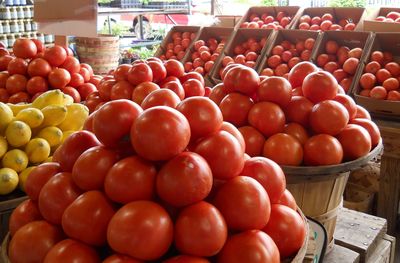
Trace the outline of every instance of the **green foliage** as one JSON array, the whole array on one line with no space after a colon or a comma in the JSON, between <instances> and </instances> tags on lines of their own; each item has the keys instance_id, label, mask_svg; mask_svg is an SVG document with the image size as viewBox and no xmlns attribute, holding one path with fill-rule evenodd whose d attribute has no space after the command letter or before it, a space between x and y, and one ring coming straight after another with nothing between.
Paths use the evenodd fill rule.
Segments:
<instances>
[{"instance_id":1,"label":"green foliage","mask_svg":"<svg viewBox=\"0 0 400 263\"><path fill-rule=\"evenodd\" d=\"M154 45L152 49L146 48L148 47L132 48L129 51L129 52L136 55L141 59L146 59L152 57L156 51L158 47L158 45L155 46Z\"/></svg>"},{"instance_id":2,"label":"green foliage","mask_svg":"<svg viewBox=\"0 0 400 263\"><path fill-rule=\"evenodd\" d=\"M269 6L276 6L277 4L277 0L262 0L261 3L262 5Z\"/></svg>"},{"instance_id":3,"label":"green foliage","mask_svg":"<svg viewBox=\"0 0 400 263\"><path fill-rule=\"evenodd\" d=\"M366 0L330 0L329 2L329 6L334 7L365 7L366 5Z\"/></svg>"},{"instance_id":4,"label":"green foliage","mask_svg":"<svg viewBox=\"0 0 400 263\"><path fill-rule=\"evenodd\" d=\"M121 36L125 33L129 31L129 29L128 27L118 23L111 23L111 35L120 36ZM108 23L107 24L106 22L101 31L101 34L110 34L109 30Z\"/></svg>"},{"instance_id":5,"label":"green foliage","mask_svg":"<svg viewBox=\"0 0 400 263\"><path fill-rule=\"evenodd\" d=\"M106 4L111 2L113 0L98 0L98 3L102 4Z\"/></svg>"}]
</instances>

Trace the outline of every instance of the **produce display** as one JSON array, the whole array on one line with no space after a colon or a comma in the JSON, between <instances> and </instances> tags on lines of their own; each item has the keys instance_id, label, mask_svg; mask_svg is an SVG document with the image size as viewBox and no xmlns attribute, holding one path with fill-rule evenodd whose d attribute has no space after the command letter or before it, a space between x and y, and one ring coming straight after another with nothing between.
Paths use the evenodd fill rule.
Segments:
<instances>
[{"instance_id":1,"label":"produce display","mask_svg":"<svg viewBox=\"0 0 400 263\"><path fill-rule=\"evenodd\" d=\"M0 102L7 102L15 104L20 103L28 103L32 101L42 93L52 89L59 89L66 94L70 95L76 103L86 100L87 96L94 91L97 90L96 86L101 79L101 76L94 76L92 68L87 64L80 64L78 60L73 55L72 50L56 45L46 49L42 42L36 39L18 38L13 45L13 55L10 55L6 49L0 47Z\"/></svg>"},{"instance_id":2,"label":"produce display","mask_svg":"<svg viewBox=\"0 0 400 263\"><path fill-rule=\"evenodd\" d=\"M177 31L172 33L170 42L167 43L165 53L161 55L160 54L160 59L163 60L173 59L182 60L185 55L186 51L189 47L196 36L196 33L190 32L179 32Z\"/></svg>"},{"instance_id":3,"label":"produce display","mask_svg":"<svg viewBox=\"0 0 400 263\"><path fill-rule=\"evenodd\" d=\"M305 30L319 30L323 31L334 30L339 30L354 31L356 26L356 25L352 19L342 19L339 21L336 20L333 15L329 13L326 13L321 16L316 16L312 17L308 15L304 15L300 17L298 28L298 29Z\"/></svg>"},{"instance_id":4,"label":"produce display","mask_svg":"<svg viewBox=\"0 0 400 263\"><path fill-rule=\"evenodd\" d=\"M268 57L266 65L267 67L262 70L261 75L266 76L278 76L287 77L289 72L294 66L300 62L310 60L312 50L316 41L312 38L309 38L304 41L300 41L293 43L287 40L284 40L280 43L276 45L272 48L270 56Z\"/></svg>"},{"instance_id":5,"label":"produce display","mask_svg":"<svg viewBox=\"0 0 400 263\"><path fill-rule=\"evenodd\" d=\"M332 40L328 40L325 45L325 53L319 54L316 60L316 64L320 67L329 72L334 76L346 93L349 91L358 67L363 52L362 48L355 48L351 49L346 46L340 46L336 41Z\"/></svg>"},{"instance_id":6,"label":"produce display","mask_svg":"<svg viewBox=\"0 0 400 263\"><path fill-rule=\"evenodd\" d=\"M374 99L394 101L400 101L400 89L399 85L400 77L400 65L394 61L392 52L373 51L370 56L369 62L364 69L364 73L361 77L359 83L362 89L359 94L362 96L370 97Z\"/></svg>"},{"instance_id":7,"label":"produce display","mask_svg":"<svg viewBox=\"0 0 400 263\"><path fill-rule=\"evenodd\" d=\"M292 19L293 18L286 13L284 12L278 12L275 18L272 14L266 13L260 14L262 15L256 14L250 14L249 19L249 21L244 22L239 26L242 28L251 28L255 29L259 28L272 29L282 29L287 28L287 27L290 23Z\"/></svg>"},{"instance_id":8,"label":"produce display","mask_svg":"<svg viewBox=\"0 0 400 263\"><path fill-rule=\"evenodd\" d=\"M35 262L54 263L67 259L71 262L128 262L206 262L234 263L253 262L256 253L261 261L277 263L295 256L304 243L307 231L307 224L299 213L294 198L286 188L285 176L281 168L272 160L262 157L251 158L245 154L244 140L237 128L223 121L223 116L217 105L207 98L199 96L185 99L173 106L153 106L143 109L136 103L123 99L107 102L91 115L84 125L86 130L73 133L54 153L53 162L40 165L32 171L26 182L26 191L30 198L15 209L10 218L10 232L12 237L7 250L11 263L23 263L28 258ZM139 78L142 74L135 72L135 78Z\"/></svg>"},{"instance_id":9,"label":"produce display","mask_svg":"<svg viewBox=\"0 0 400 263\"><path fill-rule=\"evenodd\" d=\"M99 83L98 90L89 95L85 103L91 112L105 103L110 100L127 99L134 101L144 109L157 105L172 106L176 106L182 99L194 96L206 96L210 93L210 88L205 86L203 76L197 72L193 72L185 73L183 64L177 60L171 59L164 62L157 58L150 58L146 61L136 61L131 65L121 65L107 76Z\"/></svg>"},{"instance_id":10,"label":"produce display","mask_svg":"<svg viewBox=\"0 0 400 263\"><path fill-rule=\"evenodd\" d=\"M190 54L190 59L184 64L185 72L189 72L194 71L199 73L205 75L209 73L213 67L215 62L223 50L226 42L223 38L219 41L215 38L210 38L206 41L202 40L198 40L194 43L193 47L195 51Z\"/></svg>"},{"instance_id":11,"label":"produce display","mask_svg":"<svg viewBox=\"0 0 400 263\"><path fill-rule=\"evenodd\" d=\"M25 183L29 175L36 166L44 162L51 161L53 153L61 144L66 139L74 132L82 129L85 121L89 114L88 109L82 104L73 103L73 98L57 90L48 91L40 95L30 104L17 105L0 103L0 195L6 195L12 192L19 186L22 191L25 191Z\"/></svg>"},{"instance_id":12,"label":"produce display","mask_svg":"<svg viewBox=\"0 0 400 263\"><path fill-rule=\"evenodd\" d=\"M400 13L395 11L391 11L385 16L379 16L375 18L375 21L386 22L393 22L400 23Z\"/></svg>"},{"instance_id":13,"label":"produce display","mask_svg":"<svg viewBox=\"0 0 400 263\"><path fill-rule=\"evenodd\" d=\"M219 84L211 91L210 98L220 107L225 121L229 122L238 127L245 140L245 152L250 156L265 156L281 165L296 166L304 165L311 166L335 165L360 158L368 154L380 141L380 133L378 127L371 120L368 112L363 108L357 105L352 98L344 94L337 81L329 72L321 71L313 64L309 62L300 62L291 69L288 78L259 76L253 69L237 64L232 65L228 71L223 73L223 83Z\"/></svg>"}]
</instances>

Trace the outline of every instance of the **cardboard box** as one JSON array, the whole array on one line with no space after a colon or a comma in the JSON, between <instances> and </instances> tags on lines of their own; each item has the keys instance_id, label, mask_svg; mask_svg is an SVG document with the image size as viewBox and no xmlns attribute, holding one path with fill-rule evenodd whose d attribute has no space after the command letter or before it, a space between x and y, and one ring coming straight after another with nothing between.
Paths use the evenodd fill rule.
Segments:
<instances>
[{"instance_id":1,"label":"cardboard box","mask_svg":"<svg viewBox=\"0 0 400 263\"><path fill-rule=\"evenodd\" d=\"M273 47L274 47L282 42L282 41L287 40L295 44L296 43L300 41L303 41L309 38L311 38L315 39L315 42L311 56L312 55L318 45L318 40L319 42L322 35L323 34L317 31L308 31L293 29L286 29L284 30L279 30L274 39L271 43L263 56L260 64L257 69L257 72L260 73L267 67L267 61L271 54Z\"/></svg>"},{"instance_id":2,"label":"cardboard box","mask_svg":"<svg viewBox=\"0 0 400 263\"><path fill-rule=\"evenodd\" d=\"M293 24L292 29L297 29L300 23L300 17L303 15L309 15L311 18L315 16L321 16L327 13L331 14L338 23L342 19L352 19L356 25L355 31L363 31L363 21L366 16L365 8L357 8L339 7L335 8L331 7L309 7L311 8L306 8L302 10L302 12L298 15L296 20Z\"/></svg>"},{"instance_id":3,"label":"cardboard box","mask_svg":"<svg viewBox=\"0 0 400 263\"><path fill-rule=\"evenodd\" d=\"M171 30L167 33L166 37L165 37L157 50L154 55L155 57L159 57L164 54L165 54L166 50L166 45L167 47L168 43L172 42L172 34L175 32L187 32L196 33L194 40L197 38L200 32L201 27L199 26L175 26L171 28ZM185 52L187 53L194 41L192 41L192 42ZM182 58L181 62L183 60Z\"/></svg>"},{"instance_id":4,"label":"cardboard box","mask_svg":"<svg viewBox=\"0 0 400 263\"><path fill-rule=\"evenodd\" d=\"M200 32L198 36L194 41L195 42L198 40L204 40L206 43L210 38L214 38L217 39L220 43L221 39L226 41L225 48L229 41L232 36L233 36L234 28L232 27L226 28L228 27L203 27ZM188 51L182 61L182 63L185 63L189 61L192 61L191 56L194 51L194 46L192 45L188 50ZM206 76L210 75L212 71L212 70L206 75Z\"/></svg>"},{"instance_id":5,"label":"cardboard box","mask_svg":"<svg viewBox=\"0 0 400 263\"><path fill-rule=\"evenodd\" d=\"M249 18L252 14L256 14L260 16L265 13L269 14L275 17L276 17L277 13L280 12L284 12L288 14L292 19L290 23L286 28L292 28L293 24L297 20L297 16L299 15L301 10L299 6L253 6L255 7L250 7L240 21L238 22L237 27L240 27L241 24L245 22L250 22Z\"/></svg>"},{"instance_id":6,"label":"cardboard box","mask_svg":"<svg viewBox=\"0 0 400 263\"><path fill-rule=\"evenodd\" d=\"M332 40L336 41L340 46L346 46L352 49L358 47L364 50L363 51L357 71L360 68L367 58L367 52L370 46L373 37L372 33L368 32L364 32L358 31L359 32L349 31L328 31L323 33L321 39L318 44L313 53L311 61L316 65L317 57L321 54L325 53L325 46L327 41ZM353 81L347 93L350 94L353 86L356 80L356 73L354 76Z\"/></svg>"},{"instance_id":7,"label":"cardboard box","mask_svg":"<svg viewBox=\"0 0 400 263\"><path fill-rule=\"evenodd\" d=\"M211 26L216 27L235 27L238 23L242 17L240 16L232 16L224 15L215 16L215 17L217 21Z\"/></svg>"},{"instance_id":8,"label":"cardboard box","mask_svg":"<svg viewBox=\"0 0 400 263\"><path fill-rule=\"evenodd\" d=\"M236 45L240 44L246 41L250 38L254 38L259 41L261 38L266 37L267 39L266 44L260 52L254 69L256 70L260 62L262 57L269 45L273 40L275 34L274 30L270 29L256 29L238 28L234 33L225 47L223 54L220 55L216 62L210 75L214 83L222 83L219 72L222 66L222 59L227 55L234 57L234 53L233 51Z\"/></svg>"},{"instance_id":9,"label":"cardboard box","mask_svg":"<svg viewBox=\"0 0 400 263\"><path fill-rule=\"evenodd\" d=\"M400 12L400 8L380 7L382 8L377 9L368 16L368 19L364 20L364 31L381 32L400 32L400 25L399 23L375 21L375 18L379 16L386 16L389 12L393 11Z\"/></svg>"},{"instance_id":10,"label":"cardboard box","mask_svg":"<svg viewBox=\"0 0 400 263\"><path fill-rule=\"evenodd\" d=\"M391 101L383 100L378 100L367 97L361 96L359 94L362 88L359 86L359 81L364 71L365 66L369 61L370 54L374 51L380 50L381 51L387 51L392 52L394 56L394 60L398 63L400 63L400 33L376 33L372 41L369 49L365 52L366 58L365 62L361 64L357 71L356 77L353 82L352 93L357 103L358 104L366 108L373 116L383 118L393 119L400 120L400 102Z\"/></svg>"},{"instance_id":11,"label":"cardboard box","mask_svg":"<svg viewBox=\"0 0 400 263\"><path fill-rule=\"evenodd\" d=\"M97 0L71 0L67 1L63 0L35 0L34 9L34 20L37 22L62 21L63 20L91 20L97 17Z\"/></svg>"}]
</instances>

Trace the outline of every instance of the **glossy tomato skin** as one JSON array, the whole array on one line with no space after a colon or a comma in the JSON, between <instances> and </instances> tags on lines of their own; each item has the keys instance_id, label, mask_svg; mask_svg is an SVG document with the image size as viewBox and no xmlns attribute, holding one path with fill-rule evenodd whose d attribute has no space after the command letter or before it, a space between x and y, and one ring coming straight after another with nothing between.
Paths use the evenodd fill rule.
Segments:
<instances>
[{"instance_id":1,"label":"glossy tomato skin","mask_svg":"<svg viewBox=\"0 0 400 263\"><path fill-rule=\"evenodd\" d=\"M114 85L111 90L110 97L111 100L126 99L131 99L134 88L128 81L122 80L123 81L119 81L115 84Z\"/></svg>"},{"instance_id":2,"label":"glossy tomato skin","mask_svg":"<svg viewBox=\"0 0 400 263\"><path fill-rule=\"evenodd\" d=\"M93 246L101 246L106 243L107 227L111 219L115 212L113 205L103 193L99 191L88 191L80 196L67 207L62 217L62 227L64 231L69 237ZM75 223L79 221L79 224Z\"/></svg>"},{"instance_id":3,"label":"glossy tomato skin","mask_svg":"<svg viewBox=\"0 0 400 263\"><path fill-rule=\"evenodd\" d=\"M303 149L301 143L296 139L290 135L282 133L277 133L266 140L263 151L263 156L268 158L272 160L281 165L297 166L301 164L303 159Z\"/></svg>"},{"instance_id":4,"label":"glossy tomato skin","mask_svg":"<svg viewBox=\"0 0 400 263\"><path fill-rule=\"evenodd\" d=\"M271 212L271 216L270 220L267 225L263 230L273 239L279 250L281 258L284 259L289 257L295 254L302 246L306 237L306 226L301 216L295 211L284 205L274 204L276 205L272 205Z\"/></svg>"},{"instance_id":5,"label":"glossy tomato skin","mask_svg":"<svg viewBox=\"0 0 400 263\"><path fill-rule=\"evenodd\" d=\"M106 258L103 262L104 263L142 263L143 261L138 260L128 256L120 254L115 254Z\"/></svg>"},{"instance_id":6,"label":"glossy tomato skin","mask_svg":"<svg viewBox=\"0 0 400 263\"><path fill-rule=\"evenodd\" d=\"M148 61L147 65L151 68L153 75L153 81L156 83L158 83L167 77L167 71L163 64L161 62L155 61Z\"/></svg>"},{"instance_id":7,"label":"glossy tomato skin","mask_svg":"<svg viewBox=\"0 0 400 263\"><path fill-rule=\"evenodd\" d=\"M318 134L325 133L334 136L336 135L345 128L349 121L349 114L345 107L340 103L336 101L330 100L326 100L314 105L310 114L310 125L314 132Z\"/></svg>"},{"instance_id":8,"label":"glossy tomato skin","mask_svg":"<svg viewBox=\"0 0 400 263\"><path fill-rule=\"evenodd\" d=\"M183 64L178 61L174 59L171 59L166 61L165 60L164 65L165 67L167 72L167 76L173 76L179 78L183 76L185 74Z\"/></svg>"},{"instance_id":9,"label":"glossy tomato skin","mask_svg":"<svg viewBox=\"0 0 400 263\"><path fill-rule=\"evenodd\" d=\"M359 125L367 130L371 137L371 146L374 147L379 144L380 140L381 140L381 136L379 128L375 123L370 120L361 118L355 118L350 121L351 124L355 124Z\"/></svg>"},{"instance_id":10,"label":"glossy tomato skin","mask_svg":"<svg viewBox=\"0 0 400 263\"><path fill-rule=\"evenodd\" d=\"M189 123L183 114L176 110L169 107L162 106L158 106L146 110L138 117L132 126L131 131L131 143L137 153L145 159L156 161L161 160L167 160L183 151L189 143L190 139L190 127Z\"/></svg>"},{"instance_id":11,"label":"glossy tomato skin","mask_svg":"<svg viewBox=\"0 0 400 263\"><path fill-rule=\"evenodd\" d=\"M223 247L227 238L228 232L227 226L223 217L219 211L214 206L206 202L202 201L195 204L185 207L180 213L175 223L175 229L174 233L175 239L175 244L177 248L181 253L195 256L208 257L216 255Z\"/></svg>"},{"instance_id":12,"label":"glossy tomato skin","mask_svg":"<svg viewBox=\"0 0 400 263\"><path fill-rule=\"evenodd\" d=\"M218 256L218 263L263 263L267 262L272 263L280 263L280 256L279 251L276 245L272 239L265 233L261 231L257 230L250 230L238 234L232 235L228 240L225 245L223 249Z\"/></svg>"},{"instance_id":13,"label":"glossy tomato skin","mask_svg":"<svg viewBox=\"0 0 400 263\"><path fill-rule=\"evenodd\" d=\"M250 111L254 104L253 100L247 96L239 93L231 93L224 97L219 106L223 115L224 121L230 122L237 127L243 126L247 124L248 119L248 115Z\"/></svg>"},{"instance_id":14,"label":"glossy tomato skin","mask_svg":"<svg viewBox=\"0 0 400 263\"><path fill-rule=\"evenodd\" d=\"M272 204L279 204L284 205L294 210L295 212L297 209L297 205L295 199L292 194L291 194L289 190L285 189L284 193L282 195L279 200L275 203Z\"/></svg>"},{"instance_id":15,"label":"glossy tomato skin","mask_svg":"<svg viewBox=\"0 0 400 263\"><path fill-rule=\"evenodd\" d=\"M223 179L229 179L234 177L238 175L243 168L244 164L243 156L244 154L244 149L237 139L232 135L225 131L220 131L207 137L206 137L197 144L194 151L203 157L209 164L213 174L214 178ZM230 165L225 165L230 162Z\"/></svg>"},{"instance_id":16,"label":"glossy tomato skin","mask_svg":"<svg viewBox=\"0 0 400 263\"><path fill-rule=\"evenodd\" d=\"M271 160L264 157L253 157L246 161L243 169L241 173L242 176L248 176L253 178L257 180L264 188L266 190L271 202L274 203L278 201L281 197L286 188L286 180L285 175L279 165Z\"/></svg>"},{"instance_id":17,"label":"glossy tomato skin","mask_svg":"<svg viewBox=\"0 0 400 263\"><path fill-rule=\"evenodd\" d=\"M66 239L56 244L56 245L51 248L44 259L43 263L51 263L55 262L60 263L78 262L93 263L100 263L101 261L99 256L95 250L91 247L85 244L75 240L71 239Z\"/></svg>"},{"instance_id":18,"label":"glossy tomato skin","mask_svg":"<svg viewBox=\"0 0 400 263\"><path fill-rule=\"evenodd\" d=\"M213 133L219 130L221 126L223 121L223 117L219 109L213 102L206 98L202 97L195 97L193 98L188 98L181 102L179 104L176 109L182 113L186 117L189 122L191 130L191 138L199 138L204 137Z\"/></svg>"},{"instance_id":19,"label":"glossy tomato skin","mask_svg":"<svg viewBox=\"0 0 400 263\"><path fill-rule=\"evenodd\" d=\"M37 52L38 52L37 47L33 41L29 39L25 38L17 38L13 45L13 51L15 56L19 58L27 59L28 58L32 58L36 56Z\"/></svg>"},{"instance_id":20,"label":"glossy tomato skin","mask_svg":"<svg viewBox=\"0 0 400 263\"><path fill-rule=\"evenodd\" d=\"M363 156L367 155L372 148L371 137L366 129L356 124L350 124L337 135L337 138L341 144L343 148L344 158L346 160L354 160Z\"/></svg>"},{"instance_id":21,"label":"glossy tomato skin","mask_svg":"<svg viewBox=\"0 0 400 263\"><path fill-rule=\"evenodd\" d=\"M53 161L60 164L61 171L66 172L72 172L72 169L75 162L82 153L88 149L95 146L99 146L101 144L93 133L86 131L79 131L74 133L64 141L64 142L55 152L53 156Z\"/></svg>"},{"instance_id":22,"label":"glossy tomato skin","mask_svg":"<svg viewBox=\"0 0 400 263\"><path fill-rule=\"evenodd\" d=\"M107 80L101 82L98 87L99 95L102 100L106 101L110 100L111 95L111 91L112 87L116 84L116 81L114 80Z\"/></svg>"},{"instance_id":23,"label":"glossy tomato skin","mask_svg":"<svg viewBox=\"0 0 400 263\"><path fill-rule=\"evenodd\" d=\"M119 157L116 152L108 149L103 146L98 146L89 149L83 153L76 161L73 167L72 174L72 178L74 182L77 186L83 190L87 191L92 190L99 190L103 189L104 183L105 178L108 172L114 164L118 161Z\"/></svg>"},{"instance_id":24,"label":"glossy tomato skin","mask_svg":"<svg viewBox=\"0 0 400 263\"><path fill-rule=\"evenodd\" d=\"M371 120L371 118L370 114L366 109L359 105L357 105L357 110L355 118L362 118Z\"/></svg>"},{"instance_id":25,"label":"glossy tomato skin","mask_svg":"<svg viewBox=\"0 0 400 263\"><path fill-rule=\"evenodd\" d=\"M264 136L268 137L272 135L283 131L285 123L285 115L281 108L277 104L269 102L259 102L254 105L251 109L248 116L248 121L250 125L254 127L261 132Z\"/></svg>"},{"instance_id":26,"label":"glossy tomato skin","mask_svg":"<svg viewBox=\"0 0 400 263\"><path fill-rule=\"evenodd\" d=\"M154 260L159 258L166 253L173 240L173 222L165 209L156 203L149 201L136 201L127 204L118 210L111 220L108 226L107 235L108 243L113 250L119 253L125 254L141 260Z\"/></svg>"},{"instance_id":27,"label":"glossy tomato skin","mask_svg":"<svg viewBox=\"0 0 400 263\"><path fill-rule=\"evenodd\" d=\"M163 165L157 176L156 187L158 196L165 201L170 204L177 207L181 207L193 204L202 200L207 197L211 190L213 178L211 170L208 164L204 158L197 154L192 152L183 152L178 155Z\"/></svg>"},{"instance_id":28,"label":"glossy tomato skin","mask_svg":"<svg viewBox=\"0 0 400 263\"><path fill-rule=\"evenodd\" d=\"M152 92L156 90L159 90L160 88L158 85L152 82L143 82L135 87L132 93L132 101L136 102L138 105L142 105L141 104L146 97Z\"/></svg>"},{"instance_id":29,"label":"glossy tomato skin","mask_svg":"<svg viewBox=\"0 0 400 263\"><path fill-rule=\"evenodd\" d=\"M252 157L261 155L263 147L265 142L265 138L262 133L261 134L258 130L251 126L244 126L240 128L239 129L239 130L243 137L245 142L245 153Z\"/></svg>"},{"instance_id":30,"label":"glossy tomato skin","mask_svg":"<svg viewBox=\"0 0 400 263\"><path fill-rule=\"evenodd\" d=\"M26 181L25 186L25 191L32 201L36 201L39 199L39 195L42 188L47 182L53 176L61 171L61 167L59 163L53 162L49 162L51 163L44 163L37 166L36 168L32 170Z\"/></svg>"},{"instance_id":31,"label":"glossy tomato skin","mask_svg":"<svg viewBox=\"0 0 400 263\"><path fill-rule=\"evenodd\" d=\"M217 105L219 105L225 96L229 94L229 90L225 87L223 83L220 83L213 87L209 96L210 99Z\"/></svg>"},{"instance_id":32,"label":"glossy tomato skin","mask_svg":"<svg viewBox=\"0 0 400 263\"><path fill-rule=\"evenodd\" d=\"M58 173L51 178L43 187L40 193L38 203L39 209L42 215L48 222L56 225L60 225L62 216L65 210L82 192L73 182L70 173Z\"/></svg>"},{"instance_id":33,"label":"glossy tomato skin","mask_svg":"<svg viewBox=\"0 0 400 263\"><path fill-rule=\"evenodd\" d=\"M338 90L338 84L336 80L330 73L324 71L315 72L310 74L305 77L302 87L303 95L313 103L318 103L325 100L331 100L335 98L337 94Z\"/></svg>"},{"instance_id":34,"label":"glossy tomato skin","mask_svg":"<svg viewBox=\"0 0 400 263\"><path fill-rule=\"evenodd\" d=\"M210 263L210 261L204 258L192 256L183 255L179 255L172 258L166 259L168 260L163 261L163 263Z\"/></svg>"},{"instance_id":35,"label":"glossy tomato skin","mask_svg":"<svg viewBox=\"0 0 400 263\"><path fill-rule=\"evenodd\" d=\"M291 100L285 109L285 115L286 117L288 122L295 122L300 124L304 127L308 127L309 123L309 116L311 112L313 107L313 103L306 98L301 96L293 96Z\"/></svg>"},{"instance_id":36,"label":"glossy tomato skin","mask_svg":"<svg viewBox=\"0 0 400 263\"><path fill-rule=\"evenodd\" d=\"M236 67L231 69L227 72L223 81L224 85L228 90L233 91L239 92L247 95L251 95L255 93L260 84L260 79L256 71L250 68L246 67Z\"/></svg>"},{"instance_id":37,"label":"glossy tomato skin","mask_svg":"<svg viewBox=\"0 0 400 263\"><path fill-rule=\"evenodd\" d=\"M333 99L336 101L337 101L343 105L347 110L348 111L350 120L355 118L357 111L357 106L355 102L350 96L343 94L339 94Z\"/></svg>"},{"instance_id":38,"label":"glossy tomato skin","mask_svg":"<svg viewBox=\"0 0 400 263\"><path fill-rule=\"evenodd\" d=\"M105 192L110 199L116 202L125 204L133 201L142 200L151 200L154 195L154 191L157 171L155 166L151 163L137 156L130 156L115 163L106 175L104 185Z\"/></svg>"},{"instance_id":39,"label":"glossy tomato skin","mask_svg":"<svg viewBox=\"0 0 400 263\"><path fill-rule=\"evenodd\" d=\"M313 166L328 165L333 165L340 164L343 159L343 149L339 141L334 137L330 135L326 134L318 134L308 139L304 145L304 164Z\"/></svg>"},{"instance_id":40,"label":"glossy tomato skin","mask_svg":"<svg viewBox=\"0 0 400 263\"><path fill-rule=\"evenodd\" d=\"M42 262L48 251L58 242L63 239L63 234L60 228L50 224L45 221L35 221L25 225L17 231L11 240L9 244L8 251L8 257L11 262Z\"/></svg>"},{"instance_id":41,"label":"glossy tomato skin","mask_svg":"<svg viewBox=\"0 0 400 263\"><path fill-rule=\"evenodd\" d=\"M151 82L153 79L153 74L151 69L147 64L143 63L141 64L136 64L132 66L133 67L129 69L127 76L128 81L134 86L135 86L143 82Z\"/></svg>"},{"instance_id":42,"label":"glossy tomato skin","mask_svg":"<svg viewBox=\"0 0 400 263\"><path fill-rule=\"evenodd\" d=\"M25 225L29 223L34 221L38 221L42 219L42 217L38 207L36 203L29 199L28 199L19 204L10 215L9 224L10 235L13 236L16 232L19 229Z\"/></svg>"},{"instance_id":43,"label":"glossy tomato skin","mask_svg":"<svg viewBox=\"0 0 400 263\"><path fill-rule=\"evenodd\" d=\"M190 97L199 96L203 96L205 95L205 91L204 86L199 80L195 79L190 79L184 82L183 83L183 88L185 93L185 97L187 98Z\"/></svg>"},{"instance_id":44,"label":"glossy tomato skin","mask_svg":"<svg viewBox=\"0 0 400 263\"><path fill-rule=\"evenodd\" d=\"M296 123L292 122L294 123L289 123L285 125L284 133L285 133L292 136L296 139L303 145L308 140L309 136L307 130L300 124Z\"/></svg>"},{"instance_id":45,"label":"glossy tomato skin","mask_svg":"<svg viewBox=\"0 0 400 263\"><path fill-rule=\"evenodd\" d=\"M304 61L297 64L290 70L288 77L288 79L294 89L296 87L301 87L303 83L305 77L311 73L316 72L318 69L315 65L309 62Z\"/></svg>"},{"instance_id":46,"label":"glossy tomato skin","mask_svg":"<svg viewBox=\"0 0 400 263\"><path fill-rule=\"evenodd\" d=\"M221 186L221 187L216 194L213 203L221 213L225 219L229 229L245 231L243 230L262 229L268 222L270 214L270 201L267 193L261 184L251 177L243 176L238 176L231 179Z\"/></svg>"},{"instance_id":47,"label":"glossy tomato skin","mask_svg":"<svg viewBox=\"0 0 400 263\"><path fill-rule=\"evenodd\" d=\"M286 78L272 76L266 79L261 82L260 86L257 90L257 94L259 101L263 101L272 102L277 104L284 109L288 105L291 100L292 96L292 87L288 80L284 79Z\"/></svg>"},{"instance_id":48,"label":"glossy tomato skin","mask_svg":"<svg viewBox=\"0 0 400 263\"><path fill-rule=\"evenodd\" d=\"M117 100L108 102L98 109L94 118L93 124L94 132L97 138L106 146L112 147L116 147L124 136L128 135L132 124L142 112L140 106L133 102L128 100Z\"/></svg>"}]
</instances>

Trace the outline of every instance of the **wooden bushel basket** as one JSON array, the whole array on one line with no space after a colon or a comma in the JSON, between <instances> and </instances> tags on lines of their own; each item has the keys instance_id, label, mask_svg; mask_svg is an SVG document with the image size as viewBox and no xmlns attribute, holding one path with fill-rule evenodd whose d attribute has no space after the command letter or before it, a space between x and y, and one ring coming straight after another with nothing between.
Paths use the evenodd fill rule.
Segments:
<instances>
[{"instance_id":1,"label":"wooden bushel basket","mask_svg":"<svg viewBox=\"0 0 400 263\"><path fill-rule=\"evenodd\" d=\"M93 38L85 37L76 37L76 49L81 63L86 63L92 66L93 70L95 74L103 75L107 74L110 70L114 69L118 66L119 58L119 37L117 36L99 35L101 36Z\"/></svg>"}]
</instances>

